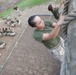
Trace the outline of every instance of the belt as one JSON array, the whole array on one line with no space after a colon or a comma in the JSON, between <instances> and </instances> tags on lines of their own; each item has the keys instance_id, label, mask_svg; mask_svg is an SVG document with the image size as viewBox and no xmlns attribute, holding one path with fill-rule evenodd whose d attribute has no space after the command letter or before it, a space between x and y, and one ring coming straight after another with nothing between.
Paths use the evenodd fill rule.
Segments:
<instances>
[{"instance_id":1,"label":"belt","mask_svg":"<svg viewBox=\"0 0 76 75\"><path fill-rule=\"evenodd\" d=\"M60 47L61 43L61 42L55 47L51 49L56 49Z\"/></svg>"}]
</instances>

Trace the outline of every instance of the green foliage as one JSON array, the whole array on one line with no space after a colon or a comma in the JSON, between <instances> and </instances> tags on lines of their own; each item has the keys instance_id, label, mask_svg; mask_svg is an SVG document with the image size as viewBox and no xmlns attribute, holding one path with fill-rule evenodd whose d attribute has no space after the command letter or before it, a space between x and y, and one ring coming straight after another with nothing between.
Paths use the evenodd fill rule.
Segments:
<instances>
[{"instance_id":1,"label":"green foliage","mask_svg":"<svg viewBox=\"0 0 76 75\"><path fill-rule=\"evenodd\" d=\"M24 1L26 0L21 0L21 1L18 5L21 9L30 8L34 6L43 4L50 1L51 0L28 0Z\"/></svg>"},{"instance_id":2,"label":"green foliage","mask_svg":"<svg viewBox=\"0 0 76 75\"><path fill-rule=\"evenodd\" d=\"M50 1L51 0L21 0L18 4L17 2L17 6L18 6L20 10L24 10L24 9L33 7L34 6L44 4ZM13 7L10 7L10 8L6 10L2 13L1 12L0 17L2 17L3 15L3 17L8 15L13 11ZM53 0L54 2L59 3L60 0Z\"/></svg>"},{"instance_id":3,"label":"green foliage","mask_svg":"<svg viewBox=\"0 0 76 75\"><path fill-rule=\"evenodd\" d=\"M13 11L12 8L6 10L0 14L0 18L3 17L7 16L8 15Z\"/></svg>"},{"instance_id":4,"label":"green foliage","mask_svg":"<svg viewBox=\"0 0 76 75\"><path fill-rule=\"evenodd\" d=\"M62 0L53 0L53 2L58 3Z\"/></svg>"}]
</instances>

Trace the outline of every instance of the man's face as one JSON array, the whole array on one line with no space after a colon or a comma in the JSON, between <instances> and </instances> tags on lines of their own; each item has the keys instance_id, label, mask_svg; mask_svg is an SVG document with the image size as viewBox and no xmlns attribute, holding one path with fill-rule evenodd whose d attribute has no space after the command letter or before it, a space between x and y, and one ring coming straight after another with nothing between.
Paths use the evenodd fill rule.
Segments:
<instances>
[{"instance_id":1,"label":"man's face","mask_svg":"<svg viewBox=\"0 0 76 75\"><path fill-rule=\"evenodd\" d=\"M52 3L51 5L53 10L55 7Z\"/></svg>"},{"instance_id":2,"label":"man's face","mask_svg":"<svg viewBox=\"0 0 76 75\"><path fill-rule=\"evenodd\" d=\"M38 29L43 29L45 26L44 21L38 16L36 16L34 20L36 23L37 30Z\"/></svg>"}]
</instances>

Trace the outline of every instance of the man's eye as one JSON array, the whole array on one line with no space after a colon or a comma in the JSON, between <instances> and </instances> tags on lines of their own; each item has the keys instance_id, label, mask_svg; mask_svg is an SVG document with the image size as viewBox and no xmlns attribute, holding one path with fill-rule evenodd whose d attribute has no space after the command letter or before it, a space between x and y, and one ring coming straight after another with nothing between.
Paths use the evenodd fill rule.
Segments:
<instances>
[{"instance_id":1,"label":"man's eye","mask_svg":"<svg viewBox=\"0 0 76 75\"><path fill-rule=\"evenodd\" d=\"M41 24L41 21L40 22Z\"/></svg>"},{"instance_id":2,"label":"man's eye","mask_svg":"<svg viewBox=\"0 0 76 75\"><path fill-rule=\"evenodd\" d=\"M39 25L41 22L40 20Z\"/></svg>"}]
</instances>

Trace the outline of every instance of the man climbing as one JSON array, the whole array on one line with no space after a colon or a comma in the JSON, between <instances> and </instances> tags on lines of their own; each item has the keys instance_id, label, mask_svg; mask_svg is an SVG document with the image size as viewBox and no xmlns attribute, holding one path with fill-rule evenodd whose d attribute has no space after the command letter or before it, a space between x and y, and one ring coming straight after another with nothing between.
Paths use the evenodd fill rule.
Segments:
<instances>
[{"instance_id":1,"label":"man climbing","mask_svg":"<svg viewBox=\"0 0 76 75\"><path fill-rule=\"evenodd\" d=\"M62 1L60 2L58 7L56 7L52 4L51 3L48 7L48 10L51 11L55 18L55 19L59 20L60 15L59 10L62 5L64 2L64 0L60 0Z\"/></svg>"},{"instance_id":2,"label":"man climbing","mask_svg":"<svg viewBox=\"0 0 76 75\"><path fill-rule=\"evenodd\" d=\"M62 46L63 42L62 40L58 35L58 34L60 30L60 28L64 19L64 16L61 15L59 21L56 23L54 23L50 21L44 21L38 16L36 15L31 16L28 20L28 24L32 27L36 28L36 29L33 34L33 36L35 39L37 41L44 44L49 50L49 51L53 56L55 58L60 60L61 62L63 57L64 53L64 50Z\"/></svg>"}]
</instances>

